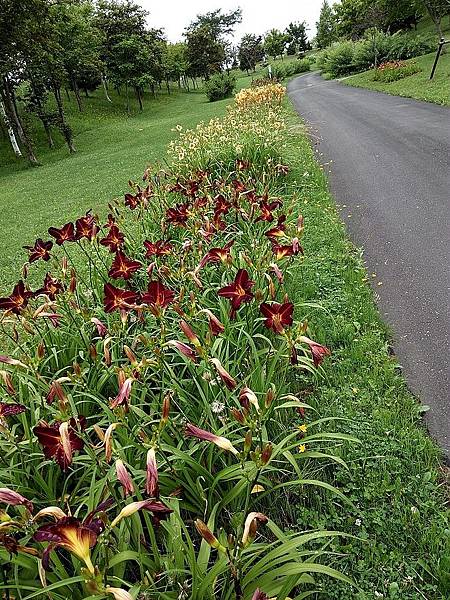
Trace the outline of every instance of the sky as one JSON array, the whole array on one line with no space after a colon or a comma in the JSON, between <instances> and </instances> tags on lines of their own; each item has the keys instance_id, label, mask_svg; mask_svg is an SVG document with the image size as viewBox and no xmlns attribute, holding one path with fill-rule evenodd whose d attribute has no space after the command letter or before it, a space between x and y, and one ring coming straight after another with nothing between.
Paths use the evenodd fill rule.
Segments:
<instances>
[{"instance_id":1,"label":"sky","mask_svg":"<svg viewBox=\"0 0 450 600\"><path fill-rule=\"evenodd\" d=\"M263 34L273 28L283 30L290 22L301 21L306 21L310 38L315 35L315 24L318 19L322 0L261 0L137 0L150 14L148 21L151 27L164 28L169 42L175 42L180 41L185 27L199 14L221 8L224 13L239 7L242 9L242 23L236 26L234 40L236 44L245 33Z\"/></svg>"}]
</instances>

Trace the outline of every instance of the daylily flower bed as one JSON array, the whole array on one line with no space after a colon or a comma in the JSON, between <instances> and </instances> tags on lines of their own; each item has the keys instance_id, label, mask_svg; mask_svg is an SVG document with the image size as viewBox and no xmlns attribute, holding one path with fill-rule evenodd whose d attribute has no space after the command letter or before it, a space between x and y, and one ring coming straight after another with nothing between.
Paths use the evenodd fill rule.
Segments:
<instances>
[{"instance_id":1,"label":"daylily flower bed","mask_svg":"<svg viewBox=\"0 0 450 600\"><path fill-rule=\"evenodd\" d=\"M294 201L281 195L288 170L277 148L262 141L258 133L268 118L283 123L279 88L272 98L262 90L231 109L223 121L242 124L220 141L221 161L210 161L217 134L208 136L206 131L224 127L216 122L193 132L182 132L169 170L147 169L140 185L130 182L132 191L110 205L106 222L90 212L73 222L51 226L46 237L26 246L28 261L12 293L0 299L2 333L9 338L8 353L0 356L2 391L0 407L0 504L0 536L3 588L14 596L43 588L53 598L138 598L246 599L283 598L314 588L314 572L346 578L325 565L324 540L338 533L283 531L279 507L288 491L293 501L303 485L316 485L340 493L314 477L316 460L333 458L332 444L339 436L322 432L326 426L296 394L296 372L309 373L312 384L329 350L311 336L303 307L287 296L283 283L292 269L301 269L303 222ZM41 287L31 290L27 282L28 268L41 261L49 267ZM188 145L200 134L204 138L192 150L191 166Z\"/></svg>"}]
</instances>

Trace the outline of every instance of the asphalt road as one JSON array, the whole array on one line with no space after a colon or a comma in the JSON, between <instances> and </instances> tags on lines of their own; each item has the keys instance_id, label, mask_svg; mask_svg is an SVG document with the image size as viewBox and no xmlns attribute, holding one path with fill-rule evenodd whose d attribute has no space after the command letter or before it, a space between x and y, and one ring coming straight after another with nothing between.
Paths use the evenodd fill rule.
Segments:
<instances>
[{"instance_id":1,"label":"asphalt road","mask_svg":"<svg viewBox=\"0 0 450 600\"><path fill-rule=\"evenodd\" d=\"M376 273L376 278L372 280L382 315L394 332L394 348L411 390L430 409L425 416L430 432L450 458L450 129L450 110L446 107L346 86L334 81L325 81L317 74L309 74L290 81L287 91L294 105L309 127L320 161L329 173L331 191L340 207L342 218L354 243L363 248L368 274Z\"/></svg>"}]
</instances>

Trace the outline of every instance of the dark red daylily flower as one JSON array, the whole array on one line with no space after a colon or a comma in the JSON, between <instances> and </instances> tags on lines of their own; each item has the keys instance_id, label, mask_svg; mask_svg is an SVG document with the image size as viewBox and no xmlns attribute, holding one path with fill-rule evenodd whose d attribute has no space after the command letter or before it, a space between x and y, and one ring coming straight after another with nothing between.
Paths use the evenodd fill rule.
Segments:
<instances>
[{"instance_id":1,"label":"dark red daylily flower","mask_svg":"<svg viewBox=\"0 0 450 600\"><path fill-rule=\"evenodd\" d=\"M99 230L98 226L96 225L94 216L88 211L84 216L76 220L75 225L75 239L78 240L85 238L91 240L96 236Z\"/></svg>"},{"instance_id":2,"label":"dark red daylily flower","mask_svg":"<svg viewBox=\"0 0 450 600\"><path fill-rule=\"evenodd\" d=\"M144 246L146 249L146 258L150 258L154 256L160 256L167 255L171 254L173 249L173 245L168 242L163 240L159 240L154 243L146 240L144 242Z\"/></svg>"},{"instance_id":3,"label":"dark red daylily flower","mask_svg":"<svg viewBox=\"0 0 450 600\"><path fill-rule=\"evenodd\" d=\"M209 201L207 197L203 196L195 199L193 204L194 208L198 210L207 206Z\"/></svg>"},{"instance_id":4,"label":"dark red daylily flower","mask_svg":"<svg viewBox=\"0 0 450 600\"><path fill-rule=\"evenodd\" d=\"M254 284L249 278L247 270L243 269L239 269L236 275L234 282L222 288L218 292L219 296L227 298L231 301L231 315L232 319L237 311L242 303L251 301L255 295L250 291Z\"/></svg>"},{"instance_id":5,"label":"dark red daylily flower","mask_svg":"<svg viewBox=\"0 0 450 600\"><path fill-rule=\"evenodd\" d=\"M138 261L126 257L122 251L118 249L110 269L108 273L111 278L115 279L122 278L126 280L130 279L134 273L142 267L142 263Z\"/></svg>"},{"instance_id":6,"label":"dark red daylily flower","mask_svg":"<svg viewBox=\"0 0 450 600\"><path fill-rule=\"evenodd\" d=\"M73 223L69 222L64 225L63 227L59 229L54 227L50 227L47 232L53 237L54 237L57 245L61 245L66 242L71 241L69 242L75 241L75 227Z\"/></svg>"},{"instance_id":7,"label":"dark red daylily flower","mask_svg":"<svg viewBox=\"0 0 450 600\"><path fill-rule=\"evenodd\" d=\"M107 221L104 226L105 228L109 228L116 224L116 220L113 214L109 213L107 217Z\"/></svg>"},{"instance_id":8,"label":"dark red daylily flower","mask_svg":"<svg viewBox=\"0 0 450 600\"><path fill-rule=\"evenodd\" d=\"M146 207L148 203L148 198L152 195L152 191L149 185L142 191L138 185L138 192L134 195L129 193L125 194L125 205L129 207L131 210L135 210L139 205Z\"/></svg>"},{"instance_id":9,"label":"dark red daylily flower","mask_svg":"<svg viewBox=\"0 0 450 600\"><path fill-rule=\"evenodd\" d=\"M174 299L175 293L158 280L152 281L148 284L147 292L142 295L142 302L159 308L164 308L168 306Z\"/></svg>"},{"instance_id":10,"label":"dark red daylily flower","mask_svg":"<svg viewBox=\"0 0 450 600\"><path fill-rule=\"evenodd\" d=\"M47 273L44 279L43 287L39 289L34 293L37 295L44 294L48 296L50 300L55 300L57 294L63 290L63 286L62 282L57 279L52 277L51 273Z\"/></svg>"},{"instance_id":11,"label":"dark red daylily flower","mask_svg":"<svg viewBox=\"0 0 450 600\"><path fill-rule=\"evenodd\" d=\"M180 226L185 226L189 216L188 211L189 206L186 202L185 204L178 204L174 207L170 208L166 211L166 218L169 223Z\"/></svg>"},{"instance_id":12,"label":"dark red daylily flower","mask_svg":"<svg viewBox=\"0 0 450 600\"><path fill-rule=\"evenodd\" d=\"M140 199L138 194L134 195L126 192L125 197L125 205L129 207L132 211L133 210L139 205L139 201Z\"/></svg>"},{"instance_id":13,"label":"dark red daylily flower","mask_svg":"<svg viewBox=\"0 0 450 600\"><path fill-rule=\"evenodd\" d=\"M291 244L283 245L276 244L276 243L272 245L272 250L278 260L295 255L299 254L299 253L303 254L303 249L299 243L297 238L294 238Z\"/></svg>"},{"instance_id":14,"label":"dark red daylily flower","mask_svg":"<svg viewBox=\"0 0 450 600\"><path fill-rule=\"evenodd\" d=\"M286 219L286 215L281 215L277 221L277 226L268 230L265 234L273 243L277 243L278 239L286 236L286 225L285 223Z\"/></svg>"},{"instance_id":15,"label":"dark red daylily flower","mask_svg":"<svg viewBox=\"0 0 450 600\"><path fill-rule=\"evenodd\" d=\"M215 202L214 213L215 215L226 214L228 213L232 206L231 202L230 202L221 194L220 194L215 197Z\"/></svg>"},{"instance_id":16,"label":"dark red daylily flower","mask_svg":"<svg viewBox=\"0 0 450 600\"><path fill-rule=\"evenodd\" d=\"M236 193L240 194L241 193L245 192L247 188L246 188L245 184L240 181L236 179L234 179L231 183L232 186Z\"/></svg>"},{"instance_id":17,"label":"dark red daylily flower","mask_svg":"<svg viewBox=\"0 0 450 600\"><path fill-rule=\"evenodd\" d=\"M125 237L124 235L115 224L111 224L109 228L109 232L105 237L100 240L100 244L108 247L111 252L116 252L123 244Z\"/></svg>"},{"instance_id":18,"label":"dark red daylily flower","mask_svg":"<svg viewBox=\"0 0 450 600\"><path fill-rule=\"evenodd\" d=\"M10 296L0 298L0 309L9 310L14 313L19 314L27 305L30 297L31 297L35 294L33 292L25 290L24 282L21 279L14 287L12 292Z\"/></svg>"},{"instance_id":19,"label":"dark red daylily flower","mask_svg":"<svg viewBox=\"0 0 450 600\"><path fill-rule=\"evenodd\" d=\"M210 262L215 263L221 262L231 264L231 257L230 250L234 242L232 241L228 243L222 248L218 247L210 249L201 260L199 264L198 269L202 268L205 265Z\"/></svg>"},{"instance_id":20,"label":"dark red daylily flower","mask_svg":"<svg viewBox=\"0 0 450 600\"><path fill-rule=\"evenodd\" d=\"M331 355L330 350L326 347L316 342L305 336L301 336L299 341L306 343L309 347L311 351L313 359L314 364L316 367L321 364L325 356Z\"/></svg>"},{"instance_id":21,"label":"dark red daylily flower","mask_svg":"<svg viewBox=\"0 0 450 600\"><path fill-rule=\"evenodd\" d=\"M269 203L268 201L262 200L259 205L261 213L254 221L263 221L272 222L274 219L273 211L277 209L282 204L280 200L276 200Z\"/></svg>"},{"instance_id":22,"label":"dark red daylily flower","mask_svg":"<svg viewBox=\"0 0 450 600\"><path fill-rule=\"evenodd\" d=\"M289 302L281 304L276 302L270 303L272 304L266 303L261 304L260 309L261 312L265 318L264 325L269 328L280 334L284 333L284 326L291 326L293 322L293 317L294 305Z\"/></svg>"},{"instance_id":23,"label":"dark red daylily flower","mask_svg":"<svg viewBox=\"0 0 450 600\"><path fill-rule=\"evenodd\" d=\"M111 284L108 283L104 285L104 306L106 312L112 312L115 310L130 310L134 306L138 299L137 293L133 291L117 288Z\"/></svg>"},{"instance_id":24,"label":"dark red daylily flower","mask_svg":"<svg viewBox=\"0 0 450 600\"><path fill-rule=\"evenodd\" d=\"M43 421L32 429L42 447L46 458L53 458L64 472L72 462L72 456L73 452L81 450L84 445L84 441L76 434L77 423L77 419L71 418L68 422L56 422L50 425ZM79 417L78 424L81 429L84 429L86 422L85 417Z\"/></svg>"},{"instance_id":25,"label":"dark red daylily flower","mask_svg":"<svg viewBox=\"0 0 450 600\"><path fill-rule=\"evenodd\" d=\"M29 254L29 263L34 262L40 259L47 261L51 259L50 251L53 246L53 241L43 241L40 237L35 241L34 246L24 246L24 248L28 250Z\"/></svg>"},{"instance_id":26,"label":"dark red daylily flower","mask_svg":"<svg viewBox=\"0 0 450 600\"><path fill-rule=\"evenodd\" d=\"M99 518L88 521L81 522L74 517L69 517L65 516L57 520L56 523L49 523L41 526L34 534L34 540L38 542L50 542L44 551L42 560L44 568L48 571L50 554L53 550L59 547L69 551L83 561L92 575L95 571L91 558L90 550L95 546L98 536L104 529L104 522Z\"/></svg>"}]
</instances>

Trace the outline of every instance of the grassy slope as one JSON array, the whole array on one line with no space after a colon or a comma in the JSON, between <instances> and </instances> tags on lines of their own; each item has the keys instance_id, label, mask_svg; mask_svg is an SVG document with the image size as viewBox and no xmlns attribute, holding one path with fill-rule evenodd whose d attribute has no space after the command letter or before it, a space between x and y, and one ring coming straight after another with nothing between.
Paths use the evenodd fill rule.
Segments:
<instances>
[{"instance_id":1,"label":"grassy slope","mask_svg":"<svg viewBox=\"0 0 450 600\"><path fill-rule=\"evenodd\" d=\"M333 351L332 366L327 366L325 378L307 398L324 415L347 419L339 428L360 438L361 444L350 447L343 455L348 462L349 472L344 469L333 470L333 483L341 488L354 504L354 508L339 505L329 497L316 496L312 503L298 501L298 520L301 527L330 527L357 535L362 540L333 546L337 552L348 553L343 560L337 559L338 568L342 568L358 582L361 590L352 592L337 582L327 582L323 599L368 599L397 597L402 600L437 599L442 600L450 598L448 515L444 508L445 499L439 464L439 453L422 425L420 407L407 389L396 360L390 353L389 338L376 308L359 252L348 241L334 202L328 191L326 178L314 158L312 150L297 117L291 110L290 163L294 165L302 212L305 218L305 259L292 286L297 301L319 302L326 311L316 311L311 319L315 336L329 344Z\"/></svg>"},{"instance_id":2,"label":"grassy slope","mask_svg":"<svg viewBox=\"0 0 450 600\"><path fill-rule=\"evenodd\" d=\"M356 509L342 507L327 496L300 497L297 505L299 525L302 529L320 526L333 527L357 534L369 540L336 547L336 551L349 553L342 566L357 580L363 591L358 595L335 583L327 583L326 599L375 598L375 590L387 597L399 586L401 600L425 598L444 600L450 593L438 590L437 577L449 552L444 543L445 518L437 477L437 451L420 425L417 405L407 391L394 360L389 357L387 338L366 283L359 255L347 240L323 175L317 164L297 117L292 113L292 133L289 159L295 166L293 174L307 224L305 242L306 258L291 289L299 300L321 302L328 312L316 311L313 316L314 328L321 339L328 340L333 350L332 365L308 401L315 402L323 413L352 419L344 428L359 435L362 444L346 452L351 472L330 470L330 475L355 504ZM78 154L69 158L63 146L52 153L40 153L45 165L37 169L23 169L12 163L0 170L0 187L3 207L0 241L3 251L0 259L0 290L13 282L24 256L20 250L22 244L44 234L50 224L64 222L90 207L103 211L108 200L124 191L129 177L138 178L147 162L164 156L165 146L174 134L169 130L179 123L189 126L223 112L227 101L209 104L201 94L178 94L147 102L143 113L125 119L117 98L113 107L106 107L103 98L96 96L87 102L86 114L80 119L75 111L70 115L77 134ZM240 87L248 84L249 79L241 78Z\"/></svg>"},{"instance_id":3,"label":"grassy slope","mask_svg":"<svg viewBox=\"0 0 450 600\"><path fill-rule=\"evenodd\" d=\"M420 67L421 71L415 74L394 82L384 83L373 80L373 70L368 71L343 79L342 83L353 86L362 87L395 95L406 97L414 98L443 105L450 105L450 52L441 55L433 80L430 81L429 77L435 57L435 53L426 55L413 59Z\"/></svg>"},{"instance_id":4,"label":"grassy slope","mask_svg":"<svg viewBox=\"0 0 450 600\"><path fill-rule=\"evenodd\" d=\"M139 179L145 167L154 160L164 158L167 144L174 134L171 130L178 124L191 127L199 121L222 113L227 101L210 104L202 93L177 93L170 96L162 94L155 100L146 98L144 112L127 117L123 110L123 99L114 97L114 105L108 105L99 91L93 97L85 101L85 114L77 115L73 99L67 111L69 120L75 132L76 155L70 156L63 145L51 152L41 147L36 150L43 165L35 169L26 168L23 163L10 162L10 150L4 146L0 148L0 164L9 161L0 171L1 224L0 233L0 245L3 250L0 257L0 291L10 286L17 276L17 269L25 257L21 245L31 242L39 235L45 236L48 227L74 218L90 208L104 213L108 201L126 191L128 179Z\"/></svg>"},{"instance_id":5,"label":"grassy slope","mask_svg":"<svg viewBox=\"0 0 450 600\"><path fill-rule=\"evenodd\" d=\"M429 79L436 52L414 59L421 68L421 72L405 78L396 82L384 83L373 81L373 74L371 70L343 79L344 84L358 87L362 87L404 97L408 97L444 105L450 105L450 53L446 45L445 53L441 55L435 75L431 82ZM417 34L423 34L436 35L436 49L438 40L435 27L430 17L424 17L417 25ZM450 39L450 17L445 17L442 23L442 28L445 38Z\"/></svg>"}]
</instances>

